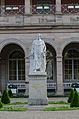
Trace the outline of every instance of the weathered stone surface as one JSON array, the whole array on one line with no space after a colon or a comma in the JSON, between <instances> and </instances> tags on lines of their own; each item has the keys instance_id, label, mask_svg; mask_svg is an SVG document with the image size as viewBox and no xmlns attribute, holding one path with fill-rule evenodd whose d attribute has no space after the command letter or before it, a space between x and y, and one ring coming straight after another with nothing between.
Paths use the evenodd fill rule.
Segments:
<instances>
[{"instance_id":1,"label":"weathered stone surface","mask_svg":"<svg viewBox=\"0 0 79 119\"><path fill-rule=\"evenodd\" d=\"M46 69L46 47L44 41L41 40L40 35L38 35L36 40L33 41L31 52L30 57L30 66L29 79L30 77L29 84L29 105L46 105L48 104L47 95L47 76L45 71Z\"/></svg>"},{"instance_id":2,"label":"weathered stone surface","mask_svg":"<svg viewBox=\"0 0 79 119\"><path fill-rule=\"evenodd\" d=\"M29 85L29 103L28 101L29 105L47 105L48 104L47 93L47 78L46 74L44 75L38 74L36 75L30 75L29 78L30 76Z\"/></svg>"},{"instance_id":3,"label":"weathered stone surface","mask_svg":"<svg viewBox=\"0 0 79 119\"><path fill-rule=\"evenodd\" d=\"M37 72L41 72L39 73L44 72L45 72L46 66L46 48L45 44L43 40L41 40L40 35L38 35L36 40L33 41L31 52L30 57L30 74Z\"/></svg>"}]
</instances>

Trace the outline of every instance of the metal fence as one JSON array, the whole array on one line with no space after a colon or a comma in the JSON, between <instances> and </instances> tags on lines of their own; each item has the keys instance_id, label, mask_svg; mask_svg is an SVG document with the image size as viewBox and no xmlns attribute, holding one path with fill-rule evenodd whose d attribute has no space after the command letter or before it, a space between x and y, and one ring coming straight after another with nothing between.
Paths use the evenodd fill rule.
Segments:
<instances>
[{"instance_id":1,"label":"metal fence","mask_svg":"<svg viewBox=\"0 0 79 119\"><path fill-rule=\"evenodd\" d=\"M8 15L6 16L11 15L24 15L25 11L25 6L23 5L11 5L9 6L0 6L0 14L3 15Z\"/></svg>"},{"instance_id":2,"label":"metal fence","mask_svg":"<svg viewBox=\"0 0 79 119\"><path fill-rule=\"evenodd\" d=\"M61 7L61 13L66 14L79 13L79 5L71 4L62 4Z\"/></svg>"},{"instance_id":3,"label":"metal fence","mask_svg":"<svg viewBox=\"0 0 79 119\"><path fill-rule=\"evenodd\" d=\"M40 5L42 6L32 5L32 14L55 14L55 9L56 11L55 6L56 5L46 5L44 6Z\"/></svg>"},{"instance_id":4,"label":"metal fence","mask_svg":"<svg viewBox=\"0 0 79 119\"><path fill-rule=\"evenodd\" d=\"M5 16L12 15L24 15L25 13L25 5L9 5L5 6L0 6L0 14L3 15L7 15ZM30 8L30 13L33 14L55 14L56 12L56 5L31 5ZM62 4L61 7L61 12L62 14L66 14L79 13L79 5L67 4Z\"/></svg>"}]
</instances>

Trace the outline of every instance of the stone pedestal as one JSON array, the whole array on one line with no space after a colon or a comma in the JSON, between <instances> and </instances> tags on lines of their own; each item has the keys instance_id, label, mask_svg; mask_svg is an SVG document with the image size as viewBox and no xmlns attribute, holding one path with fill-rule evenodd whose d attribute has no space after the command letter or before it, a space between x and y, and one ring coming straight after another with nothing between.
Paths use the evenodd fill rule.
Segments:
<instances>
[{"instance_id":1,"label":"stone pedestal","mask_svg":"<svg viewBox=\"0 0 79 119\"><path fill-rule=\"evenodd\" d=\"M29 99L28 104L31 105L48 105L47 91L47 77L45 73L43 74L39 73L37 74L38 73L29 75L29 79L30 77L29 82Z\"/></svg>"}]
</instances>

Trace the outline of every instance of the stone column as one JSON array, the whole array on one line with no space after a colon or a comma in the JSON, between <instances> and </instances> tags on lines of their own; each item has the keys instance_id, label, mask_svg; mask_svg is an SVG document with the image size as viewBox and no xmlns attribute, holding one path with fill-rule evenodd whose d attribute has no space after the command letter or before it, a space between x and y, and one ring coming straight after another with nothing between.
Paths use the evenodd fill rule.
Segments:
<instances>
[{"instance_id":1,"label":"stone column","mask_svg":"<svg viewBox=\"0 0 79 119\"><path fill-rule=\"evenodd\" d=\"M61 14L61 0L56 0L56 12L57 14Z\"/></svg>"},{"instance_id":2,"label":"stone column","mask_svg":"<svg viewBox=\"0 0 79 119\"><path fill-rule=\"evenodd\" d=\"M29 93L29 76L28 78L29 72L30 63L29 56L29 48L26 49L25 58L25 78L26 82L25 80L26 84L26 95L30 94Z\"/></svg>"},{"instance_id":3,"label":"stone column","mask_svg":"<svg viewBox=\"0 0 79 119\"><path fill-rule=\"evenodd\" d=\"M1 15L3 16L5 13L5 0L1 0Z\"/></svg>"},{"instance_id":4,"label":"stone column","mask_svg":"<svg viewBox=\"0 0 79 119\"><path fill-rule=\"evenodd\" d=\"M64 94L63 85L63 79L62 66L62 56L57 56L57 93L56 91L57 95L63 95Z\"/></svg>"},{"instance_id":5,"label":"stone column","mask_svg":"<svg viewBox=\"0 0 79 119\"><path fill-rule=\"evenodd\" d=\"M1 82L1 92L3 92L6 87L6 80L5 82L6 78L6 63L3 59L3 61L1 61L1 69L0 74L1 72L0 76L1 74L1 80L0 78Z\"/></svg>"},{"instance_id":6,"label":"stone column","mask_svg":"<svg viewBox=\"0 0 79 119\"><path fill-rule=\"evenodd\" d=\"M31 12L31 5L30 1L32 0L25 0L25 14L30 14Z\"/></svg>"}]
</instances>

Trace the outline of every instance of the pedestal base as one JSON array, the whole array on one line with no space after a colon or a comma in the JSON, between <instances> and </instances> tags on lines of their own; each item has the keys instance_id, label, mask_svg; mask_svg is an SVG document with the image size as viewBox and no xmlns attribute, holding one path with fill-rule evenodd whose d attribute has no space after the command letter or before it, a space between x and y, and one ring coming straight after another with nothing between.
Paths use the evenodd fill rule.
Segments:
<instances>
[{"instance_id":1,"label":"pedestal base","mask_svg":"<svg viewBox=\"0 0 79 119\"><path fill-rule=\"evenodd\" d=\"M28 104L31 105L48 105L48 99L29 99Z\"/></svg>"},{"instance_id":2,"label":"pedestal base","mask_svg":"<svg viewBox=\"0 0 79 119\"><path fill-rule=\"evenodd\" d=\"M47 78L46 74L44 75L43 73L42 75L40 74L35 75L37 74L32 75L34 74L30 75L29 76L30 80L29 81L29 99L28 104L31 105L48 105L47 92Z\"/></svg>"}]
</instances>

